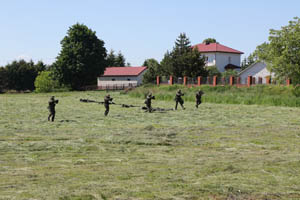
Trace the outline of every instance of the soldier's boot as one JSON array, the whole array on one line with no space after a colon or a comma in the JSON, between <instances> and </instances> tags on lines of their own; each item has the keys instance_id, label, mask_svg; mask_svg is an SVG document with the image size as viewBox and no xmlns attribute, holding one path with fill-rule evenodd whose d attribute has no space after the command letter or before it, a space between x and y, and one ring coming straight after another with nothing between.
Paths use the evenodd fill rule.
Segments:
<instances>
[{"instance_id":1,"label":"soldier's boot","mask_svg":"<svg viewBox=\"0 0 300 200\"><path fill-rule=\"evenodd\" d=\"M51 122L52 121L53 122L55 118L55 114L52 114Z\"/></svg>"}]
</instances>

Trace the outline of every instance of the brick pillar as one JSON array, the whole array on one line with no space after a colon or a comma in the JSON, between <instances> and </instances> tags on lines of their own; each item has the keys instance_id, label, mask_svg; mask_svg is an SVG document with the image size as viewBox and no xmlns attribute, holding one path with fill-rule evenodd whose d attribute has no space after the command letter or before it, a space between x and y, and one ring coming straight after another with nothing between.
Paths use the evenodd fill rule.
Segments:
<instances>
[{"instance_id":1,"label":"brick pillar","mask_svg":"<svg viewBox=\"0 0 300 200\"><path fill-rule=\"evenodd\" d=\"M200 76L199 75L197 79L198 81L198 86L201 86L201 81L202 77Z\"/></svg>"},{"instance_id":2,"label":"brick pillar","mask_svg":"<svg viewBox=\"0 0 300 200\"><path fill-rule=\"evenodd\" d=\"M217 76L213 76L213 86L216 86L217 84Z\"/></svg>"},{"instance_id":3,"label":"brick pillar","mask_svg":"<svg viewBox=\"0 0 300 200\"><path fill-rule=\"evenodd\" d=\"M156 80L157 86L161 85L160 84L160 77L158 76L157 75Z\"/></svg>"},{"instance_id":4,"label":"brick pillar","mask_svg":"<svg viewBox=\"0 0 300 200\"><path fill-rule=\"evenodd\" d=\"M262 84L262 77L259 77L258 80L258 84Z\"/></svg>"},{"instance_id":5,"label":"brick pillar","mask_svg":"<svg viewBox=\"0 0 300 200\"><path fill-rule=\"evenodd\" d=\"M255 85L256 83L256 78L254 77L252 77L252 84Z\"/></svg>"},{"instance_id":6,"label":"brick pillar","mask_svg":"<svg viewBox=\"0 0 300 200\"><path fill-rule=\"evenodd\" d=\"M234 84L234 77L232 76L230 76L229 83L230 81L230 86L233 86Z\"/></svg>"},{"instance_id":7,"label":"brick pillar","mask_svg":"<svg viewBox=\"0 0 300 200\"><path fill-rule=\"evenodd\" d=\"M286 82L287 87L288 86L291 85L291 79L287 79Z\"/></svg>"},{"instance_id":8,"label":"brick pillar","mask_svg":"<svg viewBox=\"0 0 300 200\"><path fill-rule=\"evenodd\" d=\"M237 77L237 85L240 84L241 84L241 78L239 77Z\"/></svg>"},{"instance_id":9,"label":"brick pillar","mask_svg":"<svg viewBox=\"0 0 300 200\"><path fill-rule=\"evenodd\" d=\"M173 85L173 76L171 74L169 81L169 85Z\"/></svg>"},{"instance_id":10,"label":"brick pillar","mask_svg":"<svg viewBox=\"0 0 300 200\"><path fill-rule=\"evenodd\" d=\"M271 82L270 77L266 77L266 84L270 84Z\"/></svg>"},{"instance_id":11,"label":"brick pillar","mask_svg":"<svg viewBox=\"0 0 300 200\"><path fill-rule=\"evenodd\" d=\"M247 80L247 84L249 88L252 84L252 76L248 76Z\"/></svg>"},{"instance_id":12,"label":"brick pillar","mask_svg":"<svg viewBox=\"0 0 300 200\"><path fill-rule=\"evenodd\" d=\"M183 83L185 87L187 84L187 76L184 76L183 79Z\"/></svg>"}]
</instances>

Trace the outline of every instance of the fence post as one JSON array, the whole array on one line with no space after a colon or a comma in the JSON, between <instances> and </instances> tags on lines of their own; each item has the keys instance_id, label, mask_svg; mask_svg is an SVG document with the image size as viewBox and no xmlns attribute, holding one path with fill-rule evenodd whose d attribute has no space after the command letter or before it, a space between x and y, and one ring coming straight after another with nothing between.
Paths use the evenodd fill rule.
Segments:
<instances>
[{"instance_id":1,"label":"fence post","mask_svg":"<svg viewBox=\"0 0 300 200\"><path fill-rule=\"evenodd\" d=\"M230 76L230 81L229 79L230 85L231 86L235 85L234 84L234 77L232 76Z\"/></svg>"},{"instance_id":2,"label":"fence post","mask_svg":"<svg viewBox=\"0 0 300 200\"><path fill-rule=\"evenodd\" d=\"M199 87L200 85L201 87L201 78L203 77L199 76L198 76L197 80L198 78L198 83L197 81Z\"/></svg>"},{"instance_id":3,"label":"fence post","mask_svg":"<svg viewBox=\"0 0 300 200\"><path fill-rule=\"evenodd\" d=\"M186 86L187 84L187 76L184 76L183 79L183 85Z\"/></svg>"},{"instance_id":4,"label":"fence post","mask_svg":"<svg viewBox=\"0 0 300 200\"><path fill-rule=\"evenodd\" d=\"M169 85L173 85L173 76L171 74L169 81Z\"/></svg>"},{"instance_id":5,"label":"fence post","mask_svg":"<svg viewBox=\"0 0 300 200\"><path fill-rule=\"evenodd\" d=\"M213 86L216 86L217 84L217 76L213 76Z\"/></svg>"},{"instance_id":6,"label":"fence post","mask_svg":"<svg viewBox=\"0 0 300 200\"><path fill-rule=\"evenodd\" d=\"M262 77L258 77L258 84L262 84Z\"/></svg>"},{"instance_id":7,"label":"fence post","mask_svg":"<svg viewBox=\"0 0 300 200\"><path fill-rule=\"evenodd\" d=\"M249 88L252 84L252 76L248 76L247 80L247 84Z\"/></svg>"},{"instance_id":8,"label":"fence post","mask_svg":"<svg viewBox=\"0 0 300 200\"><path fill-rule=\"evenodd\" d=\"M252 77L252 84L255 85L256 83L256 78L254 77Z\"/></svg>"},{"instance_id":9,"label":"fence post","mask_svg":"<svg viewBox=\"0 0 300 200\"><path fill-rule=\"evenodd\" d=\"M271 83L270 78L271 77L266 77L266 84L270 84Z\"/></svg>"},{"instance_id":10,"label":"fence post","mask_svg":"<svg viewBox=\"0 0 300 200\"><path fill-rule=\"evenodd\" d=\"M288 78L286 81L286 85L289 86L291 85L291 79Z\"/></svg>"},{"instance_id":11,"label":"fence post","mask_svg":"<svg viewBox=\"0 0 300 200\"><path fill-rule=\"evenodd\" d=\"M160 84L160 77L158 76L157 75L156 80L157 86L161 85Z\"/></svg>"}]
</instances>

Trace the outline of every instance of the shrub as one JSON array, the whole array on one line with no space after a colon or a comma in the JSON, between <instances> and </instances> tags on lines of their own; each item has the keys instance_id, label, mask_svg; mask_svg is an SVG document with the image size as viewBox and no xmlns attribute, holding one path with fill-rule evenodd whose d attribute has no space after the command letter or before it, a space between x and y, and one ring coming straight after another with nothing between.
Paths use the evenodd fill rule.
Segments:
<instances>
[{"instance_id":1,"label":"shrub","mask_svg":"<svg viewBox=\"0 0 300 200\"><path fill-rule=\"evenodd\" d=\"M42 71L44 72L40 72L36 79L34 83L36 88L35 91L39 93L42 92L50 92L54 91L55 88L58 88L58 81L53 80L52 75L51 77L51 72L47 71Z\"/></svg>"}]
</instances>

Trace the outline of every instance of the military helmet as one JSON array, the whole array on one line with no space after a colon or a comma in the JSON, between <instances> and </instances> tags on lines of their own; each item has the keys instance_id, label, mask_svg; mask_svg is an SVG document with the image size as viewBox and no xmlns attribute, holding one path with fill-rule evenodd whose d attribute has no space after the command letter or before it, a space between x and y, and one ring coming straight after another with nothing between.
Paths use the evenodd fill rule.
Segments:
<instances>
[{"instance_id":1,"label":"military helmet","mask_svg":"<svg viewBox=\"0 0 300 200\"><path fill-rule=\"evenodd\" d=\"M55 96L51 96L51 98L49 99L54 100L55 98Z\"/></svg>"}]
</instances>

